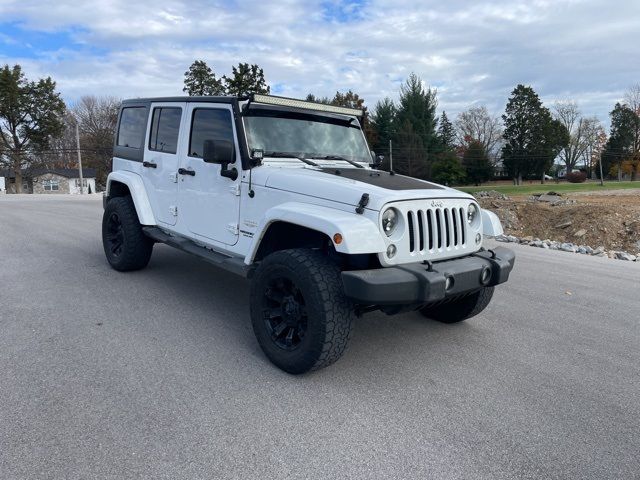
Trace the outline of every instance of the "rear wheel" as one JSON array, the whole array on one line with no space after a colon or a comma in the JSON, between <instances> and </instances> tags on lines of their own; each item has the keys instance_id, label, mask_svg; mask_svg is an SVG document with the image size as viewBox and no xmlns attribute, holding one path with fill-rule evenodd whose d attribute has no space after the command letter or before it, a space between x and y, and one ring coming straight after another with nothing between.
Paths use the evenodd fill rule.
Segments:
<instances>
[{"instance_id":1,"label":"rear wheel","mask_svg":"<svg viewBox=\"0 0 640 480\"><path fill-rule=\"evenodd\" d=\"M258 267L252 280L251 291L251 315L253 328L259 344L266 355L276 366L289 373L299 374L325 367L336 361L344 352L351 334L354 307L344 295L338 267L317 251L301 249L276 252L266 257Z\"/></svg>"},{"instance_id":2,"label":"rear wheel","mask_svg":"<svg viewBox=\"0 0 640 480\"><path fill-rule=\"evenodd\" d=\"M489 304L492 298L494 291L494 287L485 287L478 291L467 295L458 299L434 306L425 306L420 309L420 313L424 316L443 323L454 323L466 320L482 312Z\"/></svg>"},{"instance_id":3,"label":"rear wheel","mask_svg":"<svg viewBox=\"0 0 640 480\"><path fill-rule=\"evenodd\" d=\"M147 266L150 259L153 247L153 241L144 234L141 226L131 196L113 198L108 201L103 215L102 230L103 247L107 259L112 268L119 271L129 271L141 269Z\"/></svg>"}]
</instances>

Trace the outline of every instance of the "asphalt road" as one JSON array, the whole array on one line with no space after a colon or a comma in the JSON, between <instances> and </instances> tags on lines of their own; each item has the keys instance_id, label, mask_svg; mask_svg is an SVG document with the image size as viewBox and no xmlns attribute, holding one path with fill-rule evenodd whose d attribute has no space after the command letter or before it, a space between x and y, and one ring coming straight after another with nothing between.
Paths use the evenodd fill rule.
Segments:
<instances>
[{"instance_id":1,"label":"asphalt road","mask_svg":"<svg viewBox=\"0 0 640 480\"><path fill-rule=\"evenodd\" d=\"M392 317L375 313L358 320L350 348L337 365L302 377L289 376L272 366L260 352L248 322L248 283L167 246L157 246L148 269L124 275L109 269L100 242L100 198L0 196L0 479L147 478L151 479L472 478L640 478L640 264L516 246L517 264L510 282L498 290L491 305L482 315L462 324L449 326L427 321L415 313Z\"/></svg>"}]
</instances>

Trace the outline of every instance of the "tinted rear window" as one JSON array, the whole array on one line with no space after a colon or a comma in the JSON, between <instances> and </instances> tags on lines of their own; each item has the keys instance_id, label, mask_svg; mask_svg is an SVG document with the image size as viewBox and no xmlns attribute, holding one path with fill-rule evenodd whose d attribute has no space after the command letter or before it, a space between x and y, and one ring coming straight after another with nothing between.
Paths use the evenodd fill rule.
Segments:
<instances>
[{"instance_id":1,"label":"tinted rear window","mask_svg":"<svg viewBox=\"0 0 640 480\"><path fill-rule=\"evenodd\" d=\"M117 146L136 148L141 148L146 128L147 118L147 109L144 107L127 107L122 109L117 140Z\"/></svg>"},{"instance_id":2,"label":"tinted rear window","mask_svg":"<svg viewBox=\"0 0 640 480\"><path fill-rule=\"evenodd\" d=\"M195 109L193 115L192 126L190 138L190 144L189 155L195 157L201 158L203 154L203 145L205 140L227 140L233 143L234 139L233 134L231 112L225 109Z\"/></svg>"},{"instance_id":3,"label":"tinted rear window","mask_svg":"<svg viewBox=\"0 0 640 480\"><path fill-rule=\"evenodd\" d=\"M154 108L149 145L149 150L159 151L165 153L175 154L177 150L177 146L182 109L173 107Z\"/></svg>"}]
</instances>

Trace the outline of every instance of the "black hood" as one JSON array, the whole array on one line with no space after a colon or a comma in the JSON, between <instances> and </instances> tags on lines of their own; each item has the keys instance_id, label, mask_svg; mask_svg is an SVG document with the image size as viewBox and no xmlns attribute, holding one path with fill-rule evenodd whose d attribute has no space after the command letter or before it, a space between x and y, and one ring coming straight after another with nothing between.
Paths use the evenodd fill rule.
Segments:
<instances>
[{"instance_id":1,"label":"black hood","mask_svg":"<svg viewBox=\"0 0 640 480\"><path fill-rule=\"evenodd\" d=\"M443 189L443 187L423 180L396 174L392 174L386 171L352 168L341 169L333 168L322 168L321 171L325 173L330 174L373 185L379 187L392 190L407 190L430 189Z\"/></svg>"}]
</instances>

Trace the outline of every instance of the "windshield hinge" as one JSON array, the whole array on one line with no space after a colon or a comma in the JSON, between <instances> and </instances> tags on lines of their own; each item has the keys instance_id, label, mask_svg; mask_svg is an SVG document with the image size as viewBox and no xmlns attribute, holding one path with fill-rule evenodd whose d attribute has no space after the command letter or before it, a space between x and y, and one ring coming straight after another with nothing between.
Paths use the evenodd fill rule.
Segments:
<instances>
[{"instance_id":1,"label":"windshield hinge","mask_svg":"<svg viewBox=\"0 0 640 480\"><path fill-rule=\"evenodd\" d=\"M239 196L240 194L240 185L238 184L233 184L235 185L230 186L229 191L236 196Z\"/></svg>"},{"instance_id":2,"label":"windshield hinge","mask_svg":"<svg viewBox=\"0 0 640 480\"><path fill-rule=\"evenodd\" d=\"M231 223L227 225L227 229L232 233L235 235L238 235L239 233L239 225L236 223Z\"/></svg>"}]
</instances>

